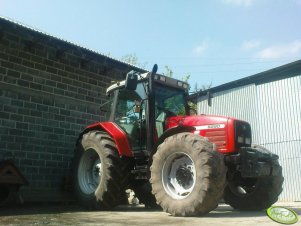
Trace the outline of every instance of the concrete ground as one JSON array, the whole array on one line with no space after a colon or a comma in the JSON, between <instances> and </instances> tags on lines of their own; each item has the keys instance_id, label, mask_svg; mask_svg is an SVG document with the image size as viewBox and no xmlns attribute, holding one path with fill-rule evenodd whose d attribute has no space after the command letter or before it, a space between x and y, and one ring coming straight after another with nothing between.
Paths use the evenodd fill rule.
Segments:
<instances>
[{"instance_id":1,"label":"concrete ground","mask_svg":"<svg viewBox=\"0 0 301 226\"><path fill-rule=\"evenodd\" d=\"M28 205L16 208L10 208L0 209L0 225L54 225L110 225L129 225L133 226L148 225L158 225L162 226L167 225L177 225L181 226L186 225L192 226L196 225L200 226L200 225L204 226L208 225L213 226L232 225L253 225L251 226L258 225L280 225L269 218L264 211L258 211L254 212L248 211L237 211L224 204L220 204L217 209L202 217L173 217L166 213L159 210L149 210L144 208L144 206L122 206L118 207L113 211L83 211L80 207L72 205L36 205ZM301 202L294 202L292 203L277 203L274 205L290 207L301 217ZM300 219L295 225L301 225Z\"/></svg>"}]
</instances>

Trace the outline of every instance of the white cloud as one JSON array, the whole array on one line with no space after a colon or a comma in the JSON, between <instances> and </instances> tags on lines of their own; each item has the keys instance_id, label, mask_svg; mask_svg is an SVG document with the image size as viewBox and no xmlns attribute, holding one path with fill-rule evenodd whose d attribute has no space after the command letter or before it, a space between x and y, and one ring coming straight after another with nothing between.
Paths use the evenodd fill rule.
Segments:
<instances>
[{"instance_id":1,"label":"white cloud","mask_svg":"<svg viewBox=\"0 0 301 226\"><path fill-rule=\"evenodd\" d=\"M246 40L248 41L244 41L242 45L241 49L245 51L249 51L257 48L260 47L261 43L259 40Z\"/></svg>"},{"instance_id":2,"label":"white cloud","mask_svg":"<svg viewBox=\"0 0 301 226\"><path fill-rule=\"evenodd\" d=\"M251 5L253 5L251 4L255 1L253 0L223 0L224 3L229 4L240 6L244 6L247 7Z\"/></svg>"},{"instance_id":3,"label":"white cloud","mask_svg":"<svg viewBox=\"0 0 301 226\"><path fill-rule=\"evenodd\" d=\"M257 52L256 57L261 58L267 59L276 58L292 57L296 57L301 56L301 40L297 40L295 41L290 43L272 46L262 49L261 51Z\"/></svg>"},{"instance_id":4,"label":"white cloud","mask_svg":"<svg viewBox=\"0 0 301 226\"><path fill-rule=\"evenodd\" d=\"M205 41L202 42L202 43L194 48L194 53L196 53L198 55L202 55L208 48L208 43Z\"/></svg>"}]
</instances>

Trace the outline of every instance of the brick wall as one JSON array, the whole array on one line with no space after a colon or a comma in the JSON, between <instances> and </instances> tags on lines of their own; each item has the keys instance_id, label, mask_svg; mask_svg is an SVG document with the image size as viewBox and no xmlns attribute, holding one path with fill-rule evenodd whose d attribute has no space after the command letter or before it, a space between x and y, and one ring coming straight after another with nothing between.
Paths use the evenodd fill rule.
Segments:
<instances>
[{"instance_id":1,"label":"brick wall","mask_svg":"<svg viewBox=\"0 0 301 226\"><path fill-rule=\"evenodd\" d=\"M79 133L87 125L104 119L102 114L99 110L99 105L106 100L105 90L112 80L121 80L130 69L129 66L95 53L40 33L20 27L10 22L0 20L0 149L0 159L12 159L29 182L28 186L22 188L25 200L33 201L50 200L58 200L67 195L63 188L64 184L64 177L69 175L75 142Z\"/></svg>"}]
</instances>

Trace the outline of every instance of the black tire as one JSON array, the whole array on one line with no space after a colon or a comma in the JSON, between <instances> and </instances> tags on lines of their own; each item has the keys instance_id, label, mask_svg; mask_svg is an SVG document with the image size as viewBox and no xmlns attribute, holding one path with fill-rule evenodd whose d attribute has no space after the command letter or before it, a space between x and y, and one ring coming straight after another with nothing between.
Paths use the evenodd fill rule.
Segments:
<instances>
[{"instance_id":1,"label":"black tire","mask_svg":"<svg viewBox=\"0 0 301 226\"><path fill-rule=\"evenodd\" d=\"M223 155L214 150L213 144L208 141L204 138L190 133L180 133L169 137L159 146L157 151L153 158L153 162L151 168L151 177L150 181L152 186L152 192L155 196L158 204L167 212L175 216L192 216L205 214L216 208L221 197L225 186L226 172L226 167L223 159Z\"/></svg>"},{"instance_id":2,"label":"black tire","mask_svg":"<svg viewBox=\"0 0 301 226\"><path fill-rule=\"evenodd\" d=\"M76 150L73 167L74 167L73 172L74 173L73 180L73 186L75 194L79 201L85 208L94 210L95 209L110 209L119 204L121 198L128 183L129 171L127 163L121 159L119 157L115 142L108 134L102 131L90 131L82 136L82 138L78 143Z\"/></svg>"},{"instance_id":3,"label":"black tire","mask_svg":"<svg viewBox=\"0 0 301 226\"><path fill-rule=\"evenodd\" d=\"M132 185L132 189L134 192L136 197L139 199L139 203L141 203L145 205L145 208L158 209L162 208L156 203L156 199L154 195L152 193L152 188L149 182L150 181L138 181L133 187Z\"/></svg>"},{"instance_id":4,"label":"black tire","mask_svg":"<svg viewBox=\"0 0 301 226\"><path fill-rule=\"evenodd\" d=\"M238 171L228 172L232 174L228 180L228 184L225 189L224 194L224 201L235 209L244 210L263 210L268 208L278 200L278 197L282 191L282 186L284 179L282 175L282 169L277 160L274 164L276 164L280 167L279 174L275 176L271 176L258 178L242 178ZM259 148L266 150L266 149L260 146L253 146Z\"/></svg>"}]
</instances>

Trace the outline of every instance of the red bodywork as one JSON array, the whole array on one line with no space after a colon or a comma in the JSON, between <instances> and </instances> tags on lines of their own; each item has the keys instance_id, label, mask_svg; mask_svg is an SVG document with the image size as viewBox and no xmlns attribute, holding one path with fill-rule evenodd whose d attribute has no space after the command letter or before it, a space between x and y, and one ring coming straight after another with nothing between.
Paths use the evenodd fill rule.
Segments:
<instances>
[{"instance_id":1,"label":"red bodywork","mask_svg":"<svg viewBox=\"0 0 301 226\"><path fill-rule=\"evenodd\" d=\"M129 144L128 140L124 131L118 127L118 125L113 122L98 122L87 127L85 128L89 130L94 129L100 129L98 128L105 130L114 140L116 144L118 151L119 155L122 156L132 157L133 155L132 151Z\"/></svg>"},{"instance_id":2,"label":"red bodywork","mask_svg":"<svg viewBox=\"0 0 301 226\"><path fill-rule=\"evenodd\" d=\"M200 115L198 116L183 116L171 117L167 119L166 124L166 128L169 129L179 125L188 126L192 126L197 129L193 132L196 134L207 138L211 142L215 144L218 151L225 154L236 152L235 147L234 134L234 121L237 120L233 118L218 116Z\"/></svg>"},{"instance_id":3,"label":"red bodywork","mask_svg":"<svg viewBox=\"0 0 301 226\"><path fill-rule=\"evenodd\" d=\"M234 132L234 122L236 119L227 117L217 116L199 115L201 116L181 116L171 117L166 120L166 129L170 129L177 126L192 126L196 128L193 132L198 135L205 137L211 142L215 144L218 151L225 154L229 154L237 151L239 151L235 149ZM109 133L110 136L115 140L119 155L122 156L133 157L133 153L132 151L125 132L114 122L98 122L87 127L86 130L97 129L102 129Z\"/></svg>"}]
</instances>

